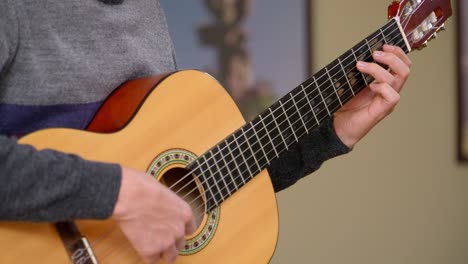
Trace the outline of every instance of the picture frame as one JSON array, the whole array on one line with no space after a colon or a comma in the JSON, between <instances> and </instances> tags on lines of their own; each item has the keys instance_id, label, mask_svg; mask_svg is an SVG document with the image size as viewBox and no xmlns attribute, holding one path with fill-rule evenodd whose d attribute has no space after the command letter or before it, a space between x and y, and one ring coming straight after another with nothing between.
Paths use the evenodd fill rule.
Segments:
<instances>
[{"instance_id":1,"label":"picture frame","mask_svg":"<svg viewBox=\"0 0 468 264\"><path fill-rule=\"evenodd\" d=\"M458 42L458 61L459 59L458 68L458 116L457 139L458 160L464 163L468 163L468 18L460 14L468 13L468 3L465 1L457 1L458 9Z\"/></svg>"},{"instance_id":2,"label":"picture frame","mask_svg":"<svg viewBox=\"0 0 468 264\"><path fill-rule=\"evenodd\" d=\"M287 1L277 0L240 0L236 1L222 0L200 0L184 2L183 7L178 2L163 0L161 4L165 10L170 32L175 47L178 69L195 69L207 72L214 76L229 93L236 103L247 121L251 119L267 108L275 101L311 76L311 19L310 15L312 0Z\"/></svg>"}]
</instances>

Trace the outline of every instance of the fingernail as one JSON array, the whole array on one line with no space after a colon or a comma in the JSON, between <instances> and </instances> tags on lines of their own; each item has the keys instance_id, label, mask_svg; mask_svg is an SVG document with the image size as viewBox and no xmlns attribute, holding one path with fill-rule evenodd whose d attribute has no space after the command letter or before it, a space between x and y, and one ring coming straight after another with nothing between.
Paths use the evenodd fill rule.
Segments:
<instances>
[{"instance_id":1,"label":"fingernail","mask_svg":"<svg viewBox=\"0 0 468 264\"><path fill-rule=\"evenodd\" d=\"M368 63L362 61L358 61L357 66L363 68L367 67Z\"/></svg>"},{"instance_id":2,"label":"fingernail","mask_svg":"<svg viewBox=\"0 0 468 264\"><path fill-rule=\"evenodd\" d=\"M385 44L385 48L390 51L393 51L395 48L396 47L391 45Z\"/></svg>"},{"instance_id":3,"label":"fingernail","mask_svg":"<svg viewBox=\"0 0 468 264\"><path fill-rule=\"evenodd\" d=\"M378 57L381 57L385 54L381 51L376 51L375 50L374 55Z\"/></svg>"}]
</instances>

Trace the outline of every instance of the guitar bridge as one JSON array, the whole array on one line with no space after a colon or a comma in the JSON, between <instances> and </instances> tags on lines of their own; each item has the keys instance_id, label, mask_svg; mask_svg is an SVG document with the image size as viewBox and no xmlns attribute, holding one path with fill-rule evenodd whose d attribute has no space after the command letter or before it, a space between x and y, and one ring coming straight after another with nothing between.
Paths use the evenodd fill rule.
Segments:
<instances>
[{"instance_id":1,"label":"guitar bridge","mask_svg":"<svg viewBox=\"0 0 468 264\"><path fill-rule=\"evenodd\" d=\"M61 239L70 258L72 264L99 264L99 263L86 237L82 236L74 222L62 222L60 223L56 223L55 227Z\"/></svg>"},{"instance_id":2,"label":"guitar bridge","mask_svg":"<svg viewBox=\"0 0 468 264\"><path fill-rule=\"evenodd\" d=\"M72 264L98 264L98 262L89 244L88 240L84 237L82 237L68 249L67 250L70 256Z\"/></svg>"}]
</instances>

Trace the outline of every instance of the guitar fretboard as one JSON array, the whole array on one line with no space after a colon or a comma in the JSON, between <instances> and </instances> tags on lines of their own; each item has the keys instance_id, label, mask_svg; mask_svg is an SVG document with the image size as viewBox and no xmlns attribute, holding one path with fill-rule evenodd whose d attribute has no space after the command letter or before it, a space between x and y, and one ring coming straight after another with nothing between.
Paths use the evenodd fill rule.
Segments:
<instances>
[{"instance_id":1,"label":"guitar fretboard","mask_svg":"<svg viewBox=\"0 0 468 264\"><path fill-rule=\"evenodd\" d=\"M187 167L201 180L205 190L208 211L213 209L233 194L269 165L271 161L277 158L323 122L374 80L371 76L363 74L357 70L356 65L357 61L373 62L371 54L376 50L380 50L384 44L399 46L407 53L409 52L405 39L396 20L390 20L387 24L364 39L279 100L261 114L226 138Z\"/></svg>"}]
</instances>

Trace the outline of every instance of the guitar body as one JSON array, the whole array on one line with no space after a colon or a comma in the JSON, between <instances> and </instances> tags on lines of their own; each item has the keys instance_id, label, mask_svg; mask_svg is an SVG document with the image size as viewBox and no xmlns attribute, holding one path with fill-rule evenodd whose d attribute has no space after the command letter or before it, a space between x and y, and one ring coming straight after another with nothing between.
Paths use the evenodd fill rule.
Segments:
<instances>
[{"instance_id":1,"label":"guitar body","mask_svg":"<svg viewBox=\"0 0 468 264\"><path fill-rule=\"evenodd\" d=\"M204 73L196 71L182 71L165 77L161 82L159 78L146 79L146 81L132 81L121 86L106 102L89 127L93 132L68 129L48 129L35 132L21 139L20 143L33 145L39 149L50 148L79 155L86 159L116 163L142 171L148 171L156 158L161 154L174 149L183 150L198 156L202 154L245 123L238 109L230 97L214 78ZM268 173L264 170L220 205L216 229L210 238L199 251L185 254L179 257L176 263L268 263L275 249L278 233L278 217L275 196ZM70 263L70 259L58 234L52 224L18 223L4 223L0 224L0 263ZM76 222L81 234L88 239L99 263L143 263L112 220L104 221L80 221ZM174 162L154 175L157 179L161 179L162 175L174 168L183 168L185 164ZM197 234L204 230L202 222ZM111 133L99 133L104 131L115 131Z\"/></svg>"}]
</instances>

